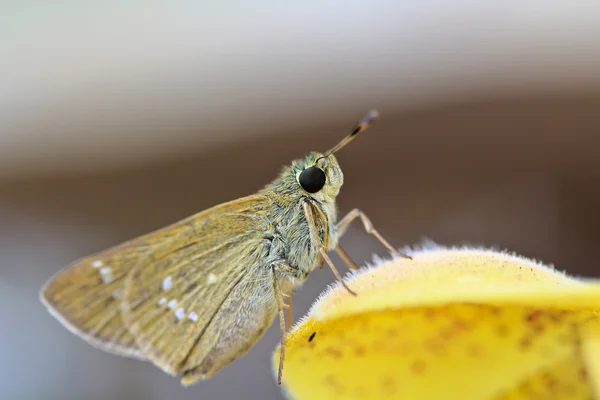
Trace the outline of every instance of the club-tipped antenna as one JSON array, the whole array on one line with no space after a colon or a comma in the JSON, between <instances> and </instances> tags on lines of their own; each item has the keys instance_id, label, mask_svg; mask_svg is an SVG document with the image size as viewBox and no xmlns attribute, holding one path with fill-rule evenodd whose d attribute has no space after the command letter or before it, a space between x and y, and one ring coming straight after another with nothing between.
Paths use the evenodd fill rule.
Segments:
<instances>
[{"instance_id":1,"label":"club-tipped antenna","mask_svg":"<svg viewBox=\"0 0 600 400\"><path fill-rule=\"evenodd\" d=\"M379 117L379 112L376 110L371 110L359 121L347 136L343 139L335 146L326 152L324 156L320 157L317 161L323 158L325 158L335 153L344 147L355 138L362 132L363 132L371 125L373 121Z\"/></svg>"}]
</instances>

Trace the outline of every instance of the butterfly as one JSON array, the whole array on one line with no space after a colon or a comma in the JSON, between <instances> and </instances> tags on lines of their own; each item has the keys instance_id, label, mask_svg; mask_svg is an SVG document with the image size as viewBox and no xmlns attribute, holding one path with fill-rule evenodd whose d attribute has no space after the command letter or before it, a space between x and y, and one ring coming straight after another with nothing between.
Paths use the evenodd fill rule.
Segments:
<instances>
[{"instance_id":1,"label":"butterfly","mask_svg":"<svg viewBox=\"0 0 600 400\"><path fill-rule=\"evenodd\" d=\"M354 219L360 218L367 232L373 235L390 251L402 257L410 258L394 249L376 230L362 210L354 209L338 222L336 200L343 183L343 174L334 154L367 128L378 114L373 110L364 117L342 141L325 153L311 152L282 170L279 176L256 194L215 206L176 223L74 262L56 275L42 288L40 298L48 309L65 327L97 348L116 354L150 361L167 373L181 376L182 385L190 385L209 378L216 372L247 352L264 333L278 314L281 328L281 346L278 383L282 377L286 333L292 320L291 302L285 304L293 290L305 281L312 270L327 263L336 277L351 293L326 252L334 249L352 270L358 268L337 242Z\"/></svg>"}]
</instances>

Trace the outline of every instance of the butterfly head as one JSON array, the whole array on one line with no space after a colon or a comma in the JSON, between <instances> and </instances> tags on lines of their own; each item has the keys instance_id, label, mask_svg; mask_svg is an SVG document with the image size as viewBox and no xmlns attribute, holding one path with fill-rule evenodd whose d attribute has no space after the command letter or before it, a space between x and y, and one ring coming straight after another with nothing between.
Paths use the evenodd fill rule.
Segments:
<instances>
[{"instance_id":1,"label":"butterfly head","mask_svg":"<svg viewBox=\"0 0 600 400\"><path fill-rule=\"evenodd\" d=\"M335 146L324 154L313 152L309 153L304 159L296 173L296 181L303 191L320 201L333 201L338 194L343 184L343 174L334 154L344 147L361 133L367 129L370 123L378 117L378 112L374 110L370 112L360 121L355 126L348 135Z\"/></svg>"},{"instance_id":2,"label":"butterfly head","mask_svg":"<svg viewBox=\"0 0 600 400\"><path fill-rule=\"evenodd\" d=\"M321 153L315 152L311 152L306 155L304 159L294 163L293 169L296 181L300 189L310 196L321 202L332 202L338 194L343 184L343 174L338 162L332 154L327 156Z\"/></svg>"},{"instance_id":3,"label":"butterfly head","mask_svg":"<svg viewBox=\"0 0 600 400\"><path fill-rule=\"evenodd\" d=\"M366 115L351 131L348 135L332 148L325 153L313 152L308 153L303 159L297 160L292 163L291 167L286 167L280 177L271 184L266 187L264 191L271 191L276 193L289 195L292 187L305 195L309 196L320 202L327 203L333 203L338 195L343 184L343 174L341 169L334 154L344 147L361 133L365 131L373 120L378 117L378 112L373 110Z\"/></svg>"}]
</instances>

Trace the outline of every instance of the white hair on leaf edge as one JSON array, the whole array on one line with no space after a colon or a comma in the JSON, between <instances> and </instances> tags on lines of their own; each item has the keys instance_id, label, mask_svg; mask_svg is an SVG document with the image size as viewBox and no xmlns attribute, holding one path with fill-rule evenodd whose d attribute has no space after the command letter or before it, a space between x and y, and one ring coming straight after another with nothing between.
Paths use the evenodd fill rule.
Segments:
<instances>
[{"instance_id":1,"label":"white hair on leaf edge","mask_svg":"<svg viewBox=\"0 0 600 400\"><path fill-rule=\"evenodd\" d=\"M413 257L420 254L438 251L469 251L484 254L498 254L518 262L530 265L533 268L537 268L559 274L565 277L577 280L577 278L567 275L566 271L562 271L556 270L552 264L545 264L537 260L519 255L515 251L501 250L496 246L491 246L467 244L450 246L440 245L428 238L424 238L418 243L411 246L407 245L397 250L402 253ZM322 291L306 313L296 321L288 332L288 334L297 330L315 316L315 310L325 298L329 296L334 290L345 290L339 281L335 281L329 285ZM402 258L391 252L388 257L384 257L374 254L372 258L372 262L368 262L358 270L349 270L342 278L346 284L350 284L355 279L384 264ZM277 369L273 367L274 376L277 376ZM288 392L284 390L286 397L290 398Z\"/></svg>"},{"instance_id":2,"label":"white hair on leaf edge","mask_svg":"<svg viewBox=\"0 0 600 400\"><path fill-rule=\"evenodd\" d=\"M421 242L411 246L405 246L399 249L401 253L411 256L437 251L467 251L476 252L482 254L499 254L516 262L527 264L534 268L538 268L558 274L576 280L578 278L567 275L566 271L556 270L552 264L547 265L537 260L519 255L515 251L500 250L495 246L478 246L463 244L465 245L449 246L440 245L430 239L424 238ZM342 278L346 284L350 284L355 279L384 264L401 258L395 254L390 252L387 258L374 254L371 263L367 263L358 270L350 270ZM290 331L294 330L305 323L308 319L314 315L314 310L318 307L320 303L334 291L343 288L340 282L335 281L324 289L311 306L307 313L296 322Z\"/></svg>"}]
</instances>

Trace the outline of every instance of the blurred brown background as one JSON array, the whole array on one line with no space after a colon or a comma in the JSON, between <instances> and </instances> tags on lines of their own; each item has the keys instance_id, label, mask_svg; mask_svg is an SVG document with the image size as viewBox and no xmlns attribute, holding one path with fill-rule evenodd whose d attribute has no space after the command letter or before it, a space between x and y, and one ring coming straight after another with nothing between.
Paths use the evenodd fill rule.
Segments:
<instances>
[{"instance_id":1,"label":"blurred brown background","mask_svg":"<svg viewBox=\"0 0 600 400\"><path fill-rule=\"evenodd\" d=\"M600 231L600 64L598 10L565 7L562 2L492 2L449 7L434 1L402 6L381 2L284 5L263 1L248 8L216 5L109 9L28 10L17 5L8 6L1 37L10 61L0 67L0 157L0 390L7 399L201 399L223 398L276 399L282 396L271 375L270 354L277 343L278 329L275 324L250 352L206 382L187 389L151 365L102 353L69 333L44 310L36 293L51 275L75 259L175 221L213 205L254 192L276 176L281 166L311 150L328 150L368 109L379 108L382 117L375 127L338 154L346 179L338 204L342 214L360 206L389 241L399 247L429 238L439 243L493 246L551 263L576 275L600 276L596 260ZM359 264L386 251L356 224L342 242ZM298 318L333 278L329 270L316 271L293 301Z\"/></svg>"}]
</instances>

